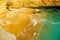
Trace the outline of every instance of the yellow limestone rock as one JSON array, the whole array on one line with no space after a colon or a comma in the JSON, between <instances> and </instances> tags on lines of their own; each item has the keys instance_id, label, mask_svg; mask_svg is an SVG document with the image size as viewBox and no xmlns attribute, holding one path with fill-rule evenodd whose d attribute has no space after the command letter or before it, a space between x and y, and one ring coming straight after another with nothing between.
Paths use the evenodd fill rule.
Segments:
<instances>
[{"instance_id":1,"label":"yellow limestone rock","mask_svg":"<svg viewBox=\"0 0 60 40\"><path fill-rule=\"evenodd\" d=\"M31 19L32 23L31 21L27 27L26 26L24 32L22 32L17 36L17 40L34 40L34 39L38 34L38 29L39 31L42 25L43 22L44 24L45 19L44 18L46 14L44 13L40 13L42 14L38 13L36 14L31 15Z\"/></svg>"},{"instance_id":2,"label":"yellow limestone rock","mask_svg":"<svg viewBox=\"0 0 60 40\"><path fill-rule=\"evenodd\" d=\"M18 0L7 0L7 6L10 8L19 8L20 7L19 2Z\"/></svg>"},{"instance_id":3,"label":"yellow limestone rock","mask_svg":"<svg viewBox=\"0 0 60 40\"><path fill-rule=\"evenodd\" d=\"M39 7L42 6L40 7L45 6L60 6L60 0L7 0L7 4L8 8L16 8L29 7Z\"/></svg>"},{"instance_id":4,"label":"yellow limestone rock","mask_svg":"<svg viewBox=\"0 0 60 40\"><path fill-rule=\"evenodd\" d=\"M6 11L6 0L0 0L0 18L4 17L6 13L7 9Z\"/></svg>"},{"instance_id":5,"label":"yellow limestone rock","mask_svg":"<svg viewBox=\"0 0 60 40\"><path fill-rule=\"evenodd\" d=\"M60 0L19 0L19 3L20 7L35 7L46 6L60 6Z\"/></svg>"},{"instance_id":6,"label":"yellow limestone rock","mask_svg":"<svg viewBox=\"0 0 60 40\"><path fill-rule=\"evenodd\" d=\"M1 25L0 29L6 30L5 31L10 33L16 35L17 39L18 40L33 40L35 36L36 36L39 29L41 25L41 24L44 20L45 14L43 13L37 13L39 10L34 9L30 8L21 8L17 9L13 8L13 10L11 7L9 11L8 9L4 17L2 18L0 18L0 27ZM2 13L2 15L3 15L3 14ZM29 34L30 34L30 35L29 36ZM27 37L26 38L26 36L27 36Z\"/></svg>"},{"instance_id":7,"label":"yellow limestone rock","mask_svg":"<svg viewBox=\"0 0 60 40\"><path fill-rule=\"evenodd\" d=\"M5 31L2 29L0 29L0 40L16 40L16 36L15 35Z\"/></svg>"},{"instance_id":8,"label":"yellow limestone rock","mask_svg":"<svg viewBox=\"0 0 60 40\"><path fill-rule=\"evenodd\" d=\"M3 27L5 31L15 34L16 36L21 32L23 32L25 27L29 24L30 21L31 23L30 16L30 15L34 13L35 10L34 9L26 8L22 8L18 9L22 12L19 12L15 11L15 9L12 10L7 12L6 16L5 17L5 21L6 19L5 23L4 27Z\"/></svg>"}]
</instances>

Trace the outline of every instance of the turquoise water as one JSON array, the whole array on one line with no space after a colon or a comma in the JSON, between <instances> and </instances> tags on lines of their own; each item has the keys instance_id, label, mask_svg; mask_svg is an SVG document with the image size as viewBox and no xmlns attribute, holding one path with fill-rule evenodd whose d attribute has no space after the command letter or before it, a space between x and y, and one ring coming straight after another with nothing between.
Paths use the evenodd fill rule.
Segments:
<instances>
[{"instance_id":1,"label":"turquoise water","mask_svg":"<svg viewBox=\"0 0 60 40\"><path fill-rule=\"evenodd\" d=\"M45 12L47 13L45 14L47 14L45 23L44 23L39 32L39 36L38 36L37 40L60 40L60 10L56 8L45 8L41 9Z\"/></svg>"}]
</instances>

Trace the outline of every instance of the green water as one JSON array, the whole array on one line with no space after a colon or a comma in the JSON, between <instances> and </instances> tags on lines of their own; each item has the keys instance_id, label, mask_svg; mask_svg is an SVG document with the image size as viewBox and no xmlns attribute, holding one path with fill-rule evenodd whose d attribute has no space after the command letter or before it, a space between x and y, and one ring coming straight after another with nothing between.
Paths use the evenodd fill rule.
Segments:
<instances>
[{"instance_id":1,"label":"green water","mask_svg":"<svg viewBox=\"0 0 60 40\"><path fill-rule=\"evenodd\" d=\"M45 8L41 9L45 12L47 13L45 14L47 14L45 23L44 23L39 32L39 36L38 36L37 40L60 40L60 9L54 8Z\"/></svg>"}]
</instances>

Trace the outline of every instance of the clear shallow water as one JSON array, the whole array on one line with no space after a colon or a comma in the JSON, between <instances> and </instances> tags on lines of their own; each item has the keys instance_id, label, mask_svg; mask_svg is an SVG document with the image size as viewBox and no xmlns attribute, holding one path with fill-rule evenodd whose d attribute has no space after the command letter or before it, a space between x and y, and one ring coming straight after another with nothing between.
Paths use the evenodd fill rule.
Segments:
<instances>
[{"instance_id":1,"label":"clear shallow water","mask_svg":"<svg viewBox=\"0 0 60 40\"><path fill-rule=\"evenodd\" d=\"M46 15L46 20L42 27L41 26L41 30L39 32L39 37L38 35L37 40L60 40L60 9L58 8L59 9L55 8L45 8L41 9L45 12L46 12L47 16Z\"/></svg>"}]
</instances>

